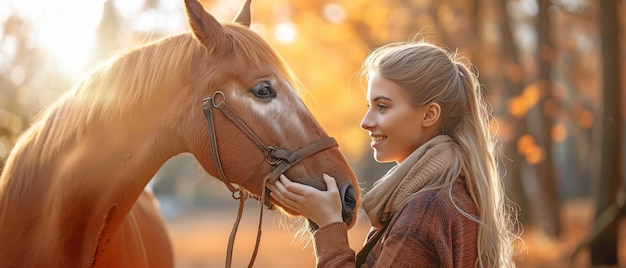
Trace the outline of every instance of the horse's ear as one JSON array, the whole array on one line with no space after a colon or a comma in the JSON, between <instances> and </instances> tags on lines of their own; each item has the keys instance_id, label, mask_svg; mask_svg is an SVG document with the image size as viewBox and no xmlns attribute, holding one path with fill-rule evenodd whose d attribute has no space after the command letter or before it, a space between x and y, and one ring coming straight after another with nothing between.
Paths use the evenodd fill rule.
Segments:
<instances>
[{"instance_id":1,"label":"horse's ear","mask_svg":"<svg viewBox=\"0 0 626 268\"><path fill-rule=\"evenodd\" d=\"M245 26L249 27L251 22L251 17L250 6L251 0L246 0L241 7L236 17L233 22L241 24Z\"/></svg>"},{"instance_id":2,"label":"horse's ear","mask_svg":"<svg viewBox=\"0 0 626 268\"><path fill-rule=\"evenodd\" d=\"M214 17L204 10L203 6L200 4L198 0L185 0L185 3L188 21L189 26L194 36L205 46L211 51L219 47L221 43L225 38L222 26Z\"/></svg>"}]
</instances>

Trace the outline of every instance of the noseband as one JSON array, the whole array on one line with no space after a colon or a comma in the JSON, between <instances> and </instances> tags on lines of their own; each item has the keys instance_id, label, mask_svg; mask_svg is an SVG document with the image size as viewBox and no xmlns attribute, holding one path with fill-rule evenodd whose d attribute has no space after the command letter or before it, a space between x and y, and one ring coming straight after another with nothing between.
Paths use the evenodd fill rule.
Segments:
<instances>
[{"instance_id":1,"label":"noseband","mask_svg":"<svg viewBox=\"0 0 626 268\"><path fill-rule=\"evenodd\" d=\"M211 97L203 99L203 111L208 123L208 129L213 159L221 181L225 184L232 193L233 198L240 201L237 217L229 238L226 263L226 268L231 267L233 246L236 234L243 212L245 201L248 197L252 197L260 201L262 205L260 210L257 237L253 254L249 263L248 267L252 267L257 253L261 235L261 229L263 214L263 205L271 207L267 194L266 183L276 180L279 176L301 160L324 150L334 147L338 145L335 139L331 137L327 137L295 150L288 150L266 145L259 136L254 133L248 126L225 102L225 94L221 91L216 91ZM262 183L261 197L257 197L246 189L235 186L227 177L223 169L219 155L213 117L212 109L217 109L232 122L264 153L266 161L272 168L269 173L264 176Z\"/></svg>"}]
</instances>

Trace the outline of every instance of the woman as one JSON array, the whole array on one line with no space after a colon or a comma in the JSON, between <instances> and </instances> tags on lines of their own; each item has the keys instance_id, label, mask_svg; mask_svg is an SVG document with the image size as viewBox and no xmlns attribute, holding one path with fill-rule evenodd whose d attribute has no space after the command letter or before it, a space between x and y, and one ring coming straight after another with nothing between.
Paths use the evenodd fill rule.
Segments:
<instances>
[{"instance_id":1,"label":"woman","mask_svg":"<svg viewBox=\"0 0 626 268\"><path fill-rule=\"evenodd\" d=\"M364 196L362 205L372 225L364 247L357 256L349 247L346 226L341 217L341 204L334 178L324 175L328 190L324 191L293 182L283 176L269 187L272 197L286 207L301 213L319 226L313 235L318 267L513 267L514 240L518 238L512 231L515 213L505 196L498 174L494 149L495 141L490 130L490 115L481 93L477 75L470 69L470 65L459 61L455 55L423 40L389 44L375 50L366 58L362 66L362 72L368 79L367 101L369 108L361 123L362 128L369 132L376 161L398 163Z\"/></svg>"}]
</instances>

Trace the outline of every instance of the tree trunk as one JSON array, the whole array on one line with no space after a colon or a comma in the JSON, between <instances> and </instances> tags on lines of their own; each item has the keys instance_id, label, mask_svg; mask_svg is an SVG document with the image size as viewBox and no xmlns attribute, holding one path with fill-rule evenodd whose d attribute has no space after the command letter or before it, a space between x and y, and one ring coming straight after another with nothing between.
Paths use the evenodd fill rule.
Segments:
<instances>
[{"instance_id":1,"label":"tree trunk","mask_svg":"<svg viewBox=\"0 0 626 268\"><path fill-rule=\"evenodd\" d=\"M622 161L621 152L622 147L621 138L622 134L621 125L620 102L621 98L620 89L620 60L618 39L619 35L618 14L618 0L602 0L600 4L600 12L601 46L603 65L603 105L600 174L594 193L596 204L596 220L608 208L615 203L618 190L622 187L621 168ZM617 243L617 218L615 218L608 225L591 244L591 259L592 265L614 265L618 264ZM593 228L599 228L596 223Z\"/></svg>"},{"instance_id":2,"label":"tree trunk","mask_svg":"<svg viewBox=\"0 0 626 268\"><path fill-rule=\"evenodd\" d=\"M530 223L531 219L530 214L531 209L528 198L524 190L522 178L521 164L524 160L517 150L517 143L521 135L526 132L525 117L517 118L508 112L506 105L500 105L503 108L495 110L496 115L511 123L513 135L509 141L504 141L503 148L503 152L504 156L500 158L500 163L504 165L505 173L504 181L508 196L520 207L519 221L523 224ZM515 42L511 28L511 23L506 11L506 1L495 1L498 13L502 15L501 20L502 46L504 59L501 62L503 70L514 66L520 70L522 69L518 53L518 48ZM503 90L501 97L504 103L513 97L521 94L523 87L522 81L514 78L508 75L505 75Z\"/></svg>"},{"instance_id":3,"label":"tree trunk","mask_svg":"<svg viewBox=\"0 0 626 268\"><path fill-rule=\"evenodd\" d=\"M529 112L529 118L528 122L539 122L539 124L529 124L529 129L537 144L543 151L543 156L540 161L534 164L534 169L536 173L537 184L540 192L540 196L541 204L539 213L543 231L550 236L557 237L560 235L560 204L559 193L554 169L553 152L553 146L551 134L553 126L553 119L556 107L552 92L552 81L551 76L552 70L553 48L551 37L551 25L549 17L548 10L551 4L551 0L538 0L539 8L536 25L536 29L538 36L538 45L536 53L536 59L539 67L538 76L533 82L539 90L540 94L540 99L537 103Z\"/></svg>"}]
</instances>

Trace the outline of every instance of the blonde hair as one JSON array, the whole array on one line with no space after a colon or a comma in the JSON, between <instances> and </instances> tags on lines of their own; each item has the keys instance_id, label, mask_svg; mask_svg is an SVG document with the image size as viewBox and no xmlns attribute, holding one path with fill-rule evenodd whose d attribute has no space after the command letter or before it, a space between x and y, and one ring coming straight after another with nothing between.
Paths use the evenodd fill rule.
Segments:
<instances>
[{"instance_id":1,"label":"blonde hair","mask_svg":"<svg viewBox=\"0 0 626 268\"><path fill-rule=\"evenodd\" d=\"M483 98L477 72L469 62L464 62L458 55L423 40L414 40L389 44L372 51L362 64L362 74L367 77L375 72L409 91L414 106L422 106L433 102L441 105L441 133L451 137L462 147L462 172L465 176L469 191L479 211L478 218L463 211L457 207L462 214L479 223L477 242L477 250L478 258L475 267L514 267L514 241L520 238L513 228L516 223L517 208L506 196L499 174L495 154L496 139L490 130L491 114L488 105ZM453 174L436 185L430 185L436 188L448 187L451 199L451 188L457 176Z\"/></svg>"}]
</instances>

